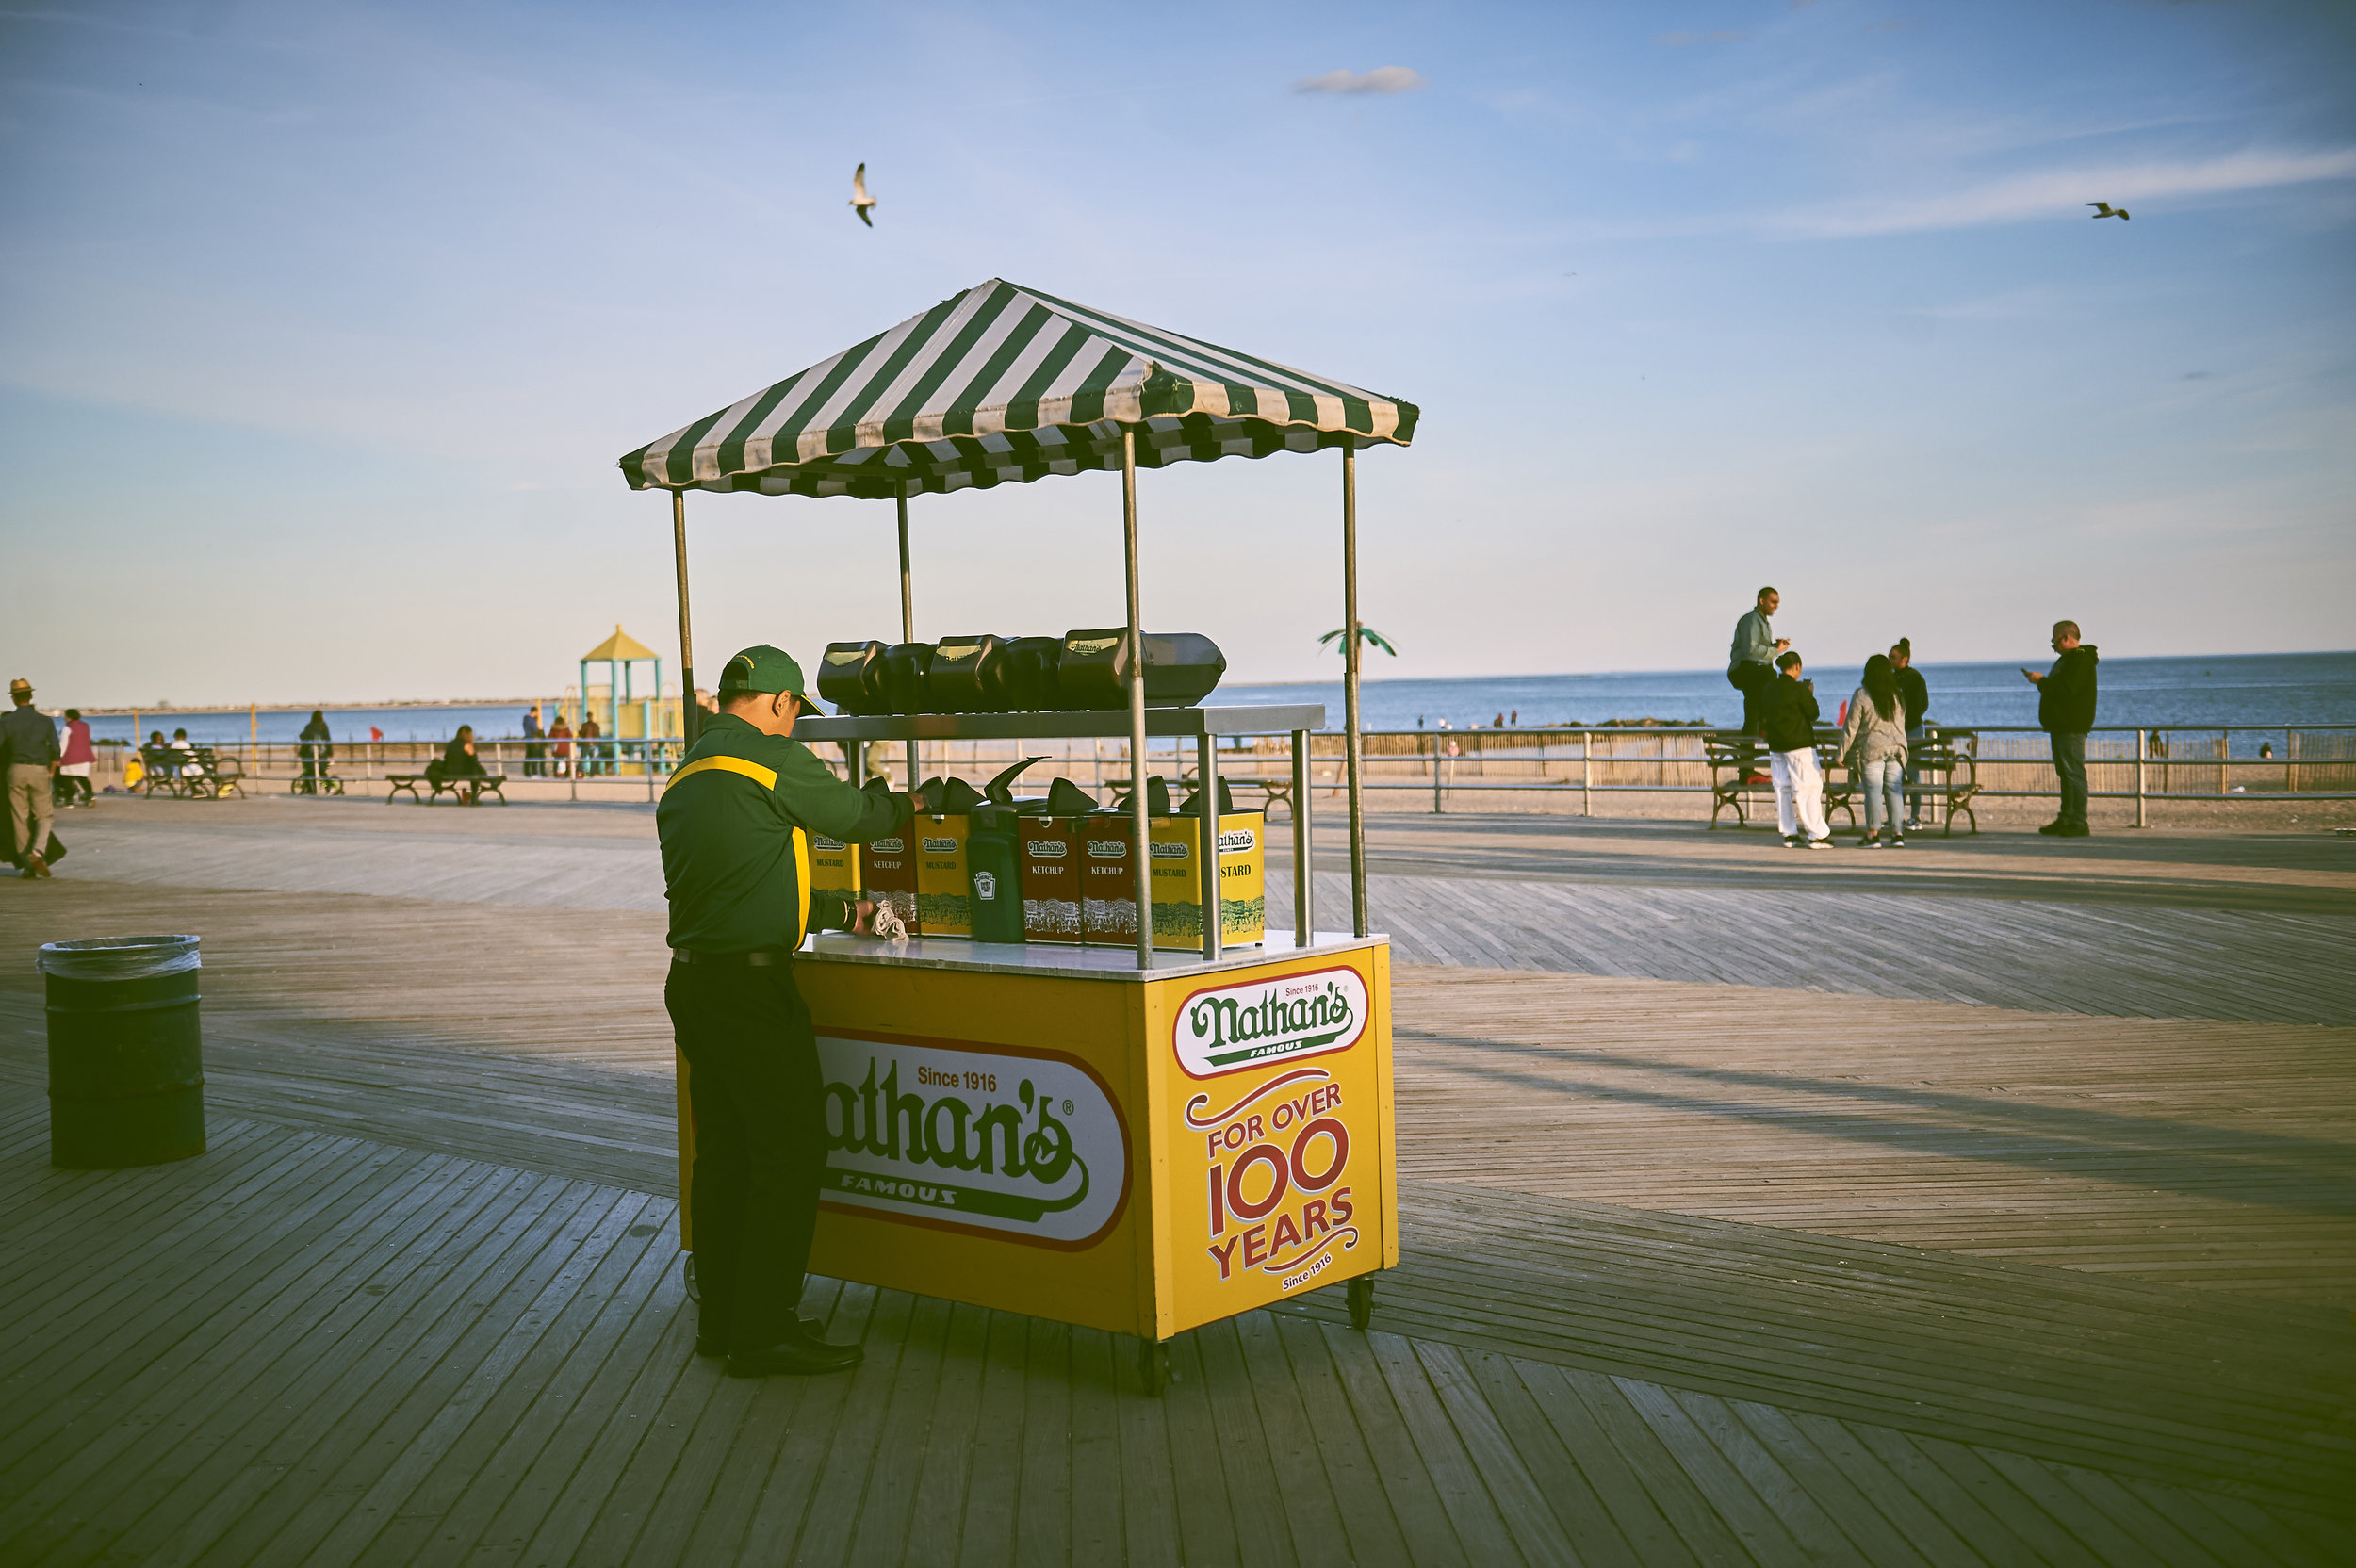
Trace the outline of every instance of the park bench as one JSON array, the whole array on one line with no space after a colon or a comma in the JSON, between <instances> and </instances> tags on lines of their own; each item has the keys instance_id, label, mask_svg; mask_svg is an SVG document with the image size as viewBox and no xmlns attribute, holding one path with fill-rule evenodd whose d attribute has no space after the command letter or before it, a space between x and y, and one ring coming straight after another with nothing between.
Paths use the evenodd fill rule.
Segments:
<instances>
[{"instance_id":1,"label":"park bench","mask_svg":"<svg viewBox=\"0 0 2356 1568\"><path fill-rule=\"evenodd\" d=\"M138 789L149 796L161 790L178 798L221 798L232 793L244 796L242 764L235 755L221 756L210 747L199 746L188 749L150 745L139 748L143 774Z\"/></svg>"},{"instance_id":2,"label":"park bench","mask_svg":"<svg viewBox=\"0 0 2356 1568\"><path fill-rule=\"evenodd\" d=\"M1933 727L1910 748L1909 760L1917 781L1908 791L1924 796L1925 805L1936 804L1943 836L1952 836L1954 815L1960 813L1970 822L1970 833L1977 835L1976 814L1971 803L1980 790L1976 780L1976 731Z\"/></svg>"},{"instance_id":3,"label":"park bench","mask_svg":"<svg viewBox=\"0 0 2356 1568\"><path fill-rule=\"evenodd\" d=\"M1762 791L1772 805L1772 785L1768 783L1769 766L1763 743L1745 731L1710 731L1703 737L1705 758L1710 769L1712 806L1710 827L1714 830L1719 814L1727 808L1736 811L1738 826L1747 826L1747 811Z\"/></svg>"},{"instance_id":4,"label":"park bench","mask_svg":"<svg viewBox=\"0 0 2356 1568\"><path fill-rule=\"evenodd\" d=\"M477 799L487 793L506 805L503 791L506 776L496 774L464 775L446 777L435 771L406 775L386 775L391 789L386 798L387 805L403 793L421 804L431 804L446 793L455 800L465 800L470 789ZM430 786L428 793L419 795L419 785Z\"/></svg>"}]
</instances>

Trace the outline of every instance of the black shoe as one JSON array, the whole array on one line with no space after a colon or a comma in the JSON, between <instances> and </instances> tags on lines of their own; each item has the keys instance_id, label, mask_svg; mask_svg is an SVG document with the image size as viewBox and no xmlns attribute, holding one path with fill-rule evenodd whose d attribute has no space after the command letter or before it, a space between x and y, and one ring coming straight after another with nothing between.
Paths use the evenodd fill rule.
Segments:
<instances>
[{"instance_id":1,"label":"black shoe","mask_svg":"<svg viewBox=\"0 0 2356 1568\"><path fill-rule=\"evenodd\" d=\"M780 1375L817 1375L851 1369L863 1361L863 1348L857 1344L838 1345L798 1336L780 1341L761 1350L729 1354L726 1364L726 1375L737 1378L758 1378Z\"/></svg>"},{"instance_id":2,"label":"black shoe","mask_svg":"<svg viewBox=\"0 0 2356 1568\"><path fill-rule=\"evenodd\" d=\"M2053 836L2063 834L2066 830L2066 825L2058 819L2039 827L2037 831L2043 835Z\"/></svg>"},{"instance_id":3,"label":"black shoe","mask_svg":"<svg viewBox=\"0 0 2356 1568\"><path fill-rule=\"evenodd\" d=\"M1906 840L1902 833L1894 836L1888 841L1888 846L1892 848L1905 847Z\"/></svg>"},{"instance_id":4,"label":"black shoe","mask_svg":"<svg viewBox=\"0 0 2356 1568\"><path fill-rule=\"evenodd\" d=\"M2054 830L2055 836L2068 837L2082 837L2090 836L2090 829L2087 824L2080 821L2057 825Z\"/></svg>"}]
</instances>

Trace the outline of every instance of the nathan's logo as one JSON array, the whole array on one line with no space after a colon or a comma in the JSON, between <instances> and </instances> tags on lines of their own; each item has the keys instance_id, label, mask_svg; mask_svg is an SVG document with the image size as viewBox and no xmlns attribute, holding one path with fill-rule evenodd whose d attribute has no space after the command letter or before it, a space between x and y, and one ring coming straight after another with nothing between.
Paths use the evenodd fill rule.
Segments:
<instances>
[{"instance_id":1,"label":"nathan's logo","mask_svg":"<svg viewBox=\"0 0 2356 1568\"><path fill-rule=\"evenodd\" d=\"M1066 644L1066 652L1085 655L1094 655L1113 648L1122 640L1119 637L1090 639L1071 639Z\"/></svg>"},{"instance_id":2,"label":"nathan's logo","mask_svg":"<svg viewBox=\"0 0 2356 1568\"><path fill-rule=\"evenodd\" d=\"M867 847L874 851L881 853L900 853L905 849L904 841L895 835L894 837L872 841Z\"/></svg>"},{"instance_id":3,"label":"nathan's logo","mask_svg":"<svg viewBox=\"0 0 2356 1568\"><path fill-rule=\"evenodd\" d=\"M810 847L814 850L822 852L840 852L847 847L844 842L821 835L813 834L810 839Z\"/></svg>"},{"instance_id":4,"label":"nathan's logo","mask_svg":"<svg viewBox=\"0 0 2356 1568\"><path fill-rule=\"evenodd\" d=\"M1032 840L1026 841L1026 852L1032 857L1045 858L1061 858L1069 854L1070 844L1063 841L1053 840L1047 841Z\"/></svg>"},{"instance_id":5,"label":"nathan's logo","mask_svg":"<svg viewBox=\"0 0 2356 1568\"><path fill-rule=\"evenodd\" d=\"M1369 1001L1364 980L1354 969L1335 968L1283 978L1195 992L1179 1007L1173 1030L1176 1054L1183 1070L1194 1077L1208 1077L1283 1058L1298 1058L1348 1049L1364 1035Z\"/></svg>"},{"instance_id":6,"label":"nathan's logo","mask_svg":"<svg viewBox=\"0 0 2356 1568\"><path fill-rule=\"evenodd\" d=\"M1089 840L1087 844L1088 853L1091 858L1124 858L1128 854L1128 844L1122 841L1110 841Z\"/></svg>"},{"instance_id":7,"label":"nathan's logo","mask_svg":"<svg viewBox=\"0 0 2356 1568\"><path fill-rule=\"evenodd\" d=\"M1160 841L1151 844L1151 855L1156 858L1185 858L1190 854L1191 846L1184 841Z\"/></svg>"},{"instance_id":8,"label":"nathan's logo","mask_svg":"<svg viewBox=\"0 0 2356 1568\"><path fill-rule=\"evenodd\" d=\"M920 841L923 852L932 854L945 854L954 853L959 846L958 841L953 838L943 837L924 837Z\"/></svg>"},{"instance_id":9,"label":"nathan's logo","mask_svg":"<svg viewBox=\"0 0 2356 1568\"><path fill-rule=\"evenodd\" d=\"M821 1037L817 1039L824 1074L827 1163L820 1192L826 1203L1066 1246L1095 1241L1121 1211L1128 1178L1126 1135L1118 1110L1093 1074L1065 1060L1004 1055L950 1042L913 1044Z\"/></svg>"},{"instance_id":10,"label":"nathan's logo","mask_svg":"<svg viewBox=\"0 0 2356 1568\"><path fill-rule=\"evenodd\" d=\"M1256 833L1252 829L1224 830L1217 836L1218 850L1222 855L1250 853L1256 845Z\"/></svg>"}]
</instances>

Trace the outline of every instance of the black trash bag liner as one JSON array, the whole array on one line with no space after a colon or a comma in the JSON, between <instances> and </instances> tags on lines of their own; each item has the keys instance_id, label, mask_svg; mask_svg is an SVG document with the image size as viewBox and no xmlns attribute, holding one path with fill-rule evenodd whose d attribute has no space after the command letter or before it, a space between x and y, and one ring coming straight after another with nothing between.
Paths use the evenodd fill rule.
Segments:
<instances>
[{"instance_id":1,"label":"black trash bag liner","mask_svg":"<svg viewBox=\"0 0 2356 1568\"><path fill-rule=\"evenodd\" d=\"M947 713L974 713L1005 710L1008 693L1008 662L1006 640L989 633L943 639L935 645L926 678L933 711Z\"/></svg>"},{"instance_id":2,"label":"black trash bag liner","mask_svg":"<svg viewBox=\"0 0 2356 1568\"><path fill-rule=\"evenodd\" d=\"M1028 767L1038 761L1047 760L1046 754L1023 759L1003 770L985 784L983 793L987 801L1010 807L1016 804L1012 792L1014 783Z\"/></svg>"},{"instance_id":3,"label":"black trash bag liner","mask_svg":"<svg viewBox=\"0 0 2356 1568\"><path fill-rule=\"evenodd\" d=\"M915 792L922 810L931 814L965 814L987 797L961 778L937 776L924 781Z\"/></svg>"},{"instance_id":4,"label":"black trash bag liner","mask_svg":"<svg viewBox=\"0 0 2356 1568\"><path fill-rule=\"evenodd\" d=\"M1229 780L1223 776L1218 779L1218 813L1223 816L1234 813L1235 809ZM1182 816L1199 816L1201 808L1201 792L1199 787L1186 797L1177 813Z\"/></svg>"},{"instance_id":5,"label":"black trash bag liner","mask_svg":"<svg viewBox=\"0 0 2356 1568\"><path fill-rule=\"evenodd\" d=\"M1057 710L1068 706L1060 694L1057 674L1064 645L1064 638L1039 636L1012 639L1006 645L1006 709L1011 711Z\"/></svg>"},{"instance_id":6,"label":"black trash bag liner","mask_svg":"<svg viewBox=\"0 0 2356 1568\"><path fill-rule=\"evenodd\" d=\"M1049 792L1044 800L1031 800L1019 803L1019 808L1026 815L1063 817L1084 815L1098 809L1095 798L1070 778L1058 776L1050 781Z\"/></svg>"},{"instance_id":7,"label":"black trash bag liner","mask_svg":"<svg viewBox=\"0 0 2356 1568\"><path fill-rule=\"evenodd\" d=\"M821 660L817 694L845 715L865 716L889 714L892 710L886 677L886 645L877 640L828 644Z\"/></svg>"},{"instance_id":8,"label":"black trash bag liner","mask_svg":"<svg viewBox=\"0 0 2356 1568\"><path fill-rule=\"evenodd\" d=\"M886 670L885 682L892 713L907 715L932 711L927 685L927 674L933 655L933 645L920 643L905 643L889 646L884 655Z\"/></svg>"},{"instance_id":9,"label":"black trash bag liner","mask_svg":"<svg viewBox=\"0 0 2356 1568\"><path fill-rule=\"evenodd\" d=\"M1067 631L1056 676L1061 699L1072 708L1097 710L1123 709L1128 703L1129 662L1124 628ZM1195 633L1159 634L1143 633L1146 704L1153 707L1180 707L1195 705L1216 688L1227 668L1224 656L1210 638Z\"/></svg>"}]
</instances>

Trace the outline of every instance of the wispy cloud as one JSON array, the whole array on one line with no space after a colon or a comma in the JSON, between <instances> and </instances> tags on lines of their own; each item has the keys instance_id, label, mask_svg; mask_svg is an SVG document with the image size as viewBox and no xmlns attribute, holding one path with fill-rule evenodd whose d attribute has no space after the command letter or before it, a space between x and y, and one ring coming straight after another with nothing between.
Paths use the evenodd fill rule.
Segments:
<instances>
[{"instance_id":1,"label":"wispy cloud","mask_svg":"<svg viewBox=\"0 0 2356 1568\"><path fill-rule=\"evenodd\" d=\"M1773 236L1794 238L1838 238L1989 226L2078 214L2088 201L2102 200L2120 204L2142 200L2212 195L2356 176L2356 148L2307 153L2250 152L2201 161L2080 167L2026 173L1934 194L1799 208L1763 217L1756 224Z\"/></svg>"},{"instance_id":2,"label":"wispy cloud","mask_svg":"<svg viewBox=\"0 0 2356 1568\"><path fill-rule=\"evenodd\" d=\"M1351 95L1388 95L1417 90L1427 86L1427 80L1417 71L1401 66L1383 66L1358 74L1340 68L1320 76L1300 79L1293 84L1292 90L1298 93Z\"/></svg>"}]
</instances>

